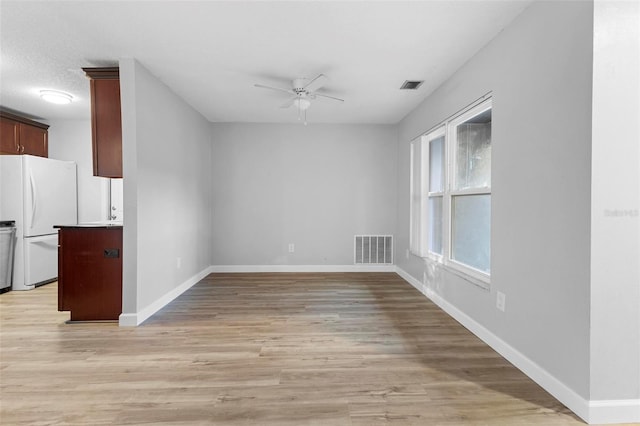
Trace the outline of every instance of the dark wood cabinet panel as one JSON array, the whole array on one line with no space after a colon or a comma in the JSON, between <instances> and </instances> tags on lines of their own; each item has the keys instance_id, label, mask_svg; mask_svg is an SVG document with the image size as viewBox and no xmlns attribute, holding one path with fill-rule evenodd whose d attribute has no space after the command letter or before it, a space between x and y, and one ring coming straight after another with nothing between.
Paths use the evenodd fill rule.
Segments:
<instances>
[{"instance_id":1,"label":"dark wood cabinet panel","mask_svg":"<svg viewBox=\"0 0 640 426\"><path fill-rule=\"evenodd\" d=\"M15 155L24 154L39 156L44 157L48 157L48 125L2 111L0 114L0 154L11 154Z\"/></svg>"},{"instance_id":2,"label":"dark wood cabinet panel","mask_svg":"<svg viewBox=\"0 0 640 426\"><path fill-rule=\"evenodd\" d=\"M119 68L115 68L83 68L90 80L92 131L93 161L94 175L112 178L122 178L122 134Z\"/></svg>"},{"instance_id":3,"label":"dark wood cabinet panel","mask_svg":"<svg viewBox=\"0 0 640 426\"><path fill-rule=\"evenodd\" d=\"M61 227L59 231L58 272L58 311L70 311L70 321L117 320L122 311L122 227Z\"/></svg>"},{"instance_id":4,"label":"dark wood cabinet panel","mask_svg":"<svg viewBox=\"0 0 640 426\"><path fill-rule=\"evenodd\" d=\"M45 129L20 123L20 142L23 147L23 153L26 154L44 157L48 157L48 131Z\"/></svg>"},{"instance_id":5,"label":"dark wood cabinet panel","mask_svg":"<svg viewBox=\"0 0 640 426\"><path fill-rule=\"evenodd\" d=\"M0 154L20 154L20 146L18 141L19 133L19 122L4 117L0 117Z\"/></svg>"}]
</instances>

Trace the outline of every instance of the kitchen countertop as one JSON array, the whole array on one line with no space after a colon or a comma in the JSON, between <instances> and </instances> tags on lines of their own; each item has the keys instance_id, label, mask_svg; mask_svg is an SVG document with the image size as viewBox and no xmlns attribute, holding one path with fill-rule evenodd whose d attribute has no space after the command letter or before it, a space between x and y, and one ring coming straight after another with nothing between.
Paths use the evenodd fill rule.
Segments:
<instances>
[{"instance_id":1,"label":"kitchen countertop","mask_svg":"<svg viewBox=\"0 0 640 426\"><path fill-rule=\"evenodd\" d=\"M69 225L55 225L54 228L122 228L123 224L122 221L100 221L96 222L87 222Z\"/></svg>"}]
</instances>

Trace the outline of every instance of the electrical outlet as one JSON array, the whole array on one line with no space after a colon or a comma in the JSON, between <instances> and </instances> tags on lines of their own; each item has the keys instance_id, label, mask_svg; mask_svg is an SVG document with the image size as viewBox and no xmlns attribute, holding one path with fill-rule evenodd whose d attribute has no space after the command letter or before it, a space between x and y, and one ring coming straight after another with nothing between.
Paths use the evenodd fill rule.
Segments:
<instances>
[{"instance_id":1,"label":"electrical outlet","mask_svg":"<svg viewBox=\"0 0 640 426\"><path fill-rule=\"evenodd\" d=\"M288 248L289 253L294 253L295 251L295 247L294 243L289 243Z\"/></svg>"},{"instance_id":2,"label":"electrical outlet","mask_svg":"<svg viewBox=\"0 0 640 426\"><path fill-rule=\"evenodd\" d=\"M496 305L497 309L504 312L506 308L506 295L498 290L497 294Z\"/></svg>"},{"instance_id":3,"label":"electrical outlet","mask_svg":"<svg viewBox=\"0 0 640 426\"><path fill-rule=\"evenodd\" d=\"M181 257L177 257L176 260L176 266L179 270L181 267Z\"/></svg>"}]
</instances>

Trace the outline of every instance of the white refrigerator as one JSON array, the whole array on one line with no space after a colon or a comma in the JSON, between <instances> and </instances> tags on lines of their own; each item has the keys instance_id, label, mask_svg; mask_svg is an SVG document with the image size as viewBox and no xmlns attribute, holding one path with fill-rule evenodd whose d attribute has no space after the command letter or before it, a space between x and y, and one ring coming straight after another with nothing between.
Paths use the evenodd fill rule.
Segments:
<instances>
[{"instance_id":1,"label":"white refrigerator","mask_svg":"<svg viewBox=\"0 0 640 426\"><path fill-rule=\"evenodd\" d=\"M0 220L14 220L16 224L16 239L12 286L12 290L30 290L41 284L55 280L57 276L58 231L53 225L68 225L77 223L77 175L75 163L28 155L0 155Z\"/></svg>"}]
</instances>

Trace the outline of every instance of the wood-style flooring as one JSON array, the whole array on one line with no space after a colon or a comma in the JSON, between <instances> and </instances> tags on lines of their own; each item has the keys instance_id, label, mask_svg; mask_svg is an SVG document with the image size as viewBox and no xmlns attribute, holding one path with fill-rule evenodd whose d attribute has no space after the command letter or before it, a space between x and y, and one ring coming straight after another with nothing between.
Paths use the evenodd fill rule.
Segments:
<instances>
[{"instance_id":1,"label":"wood-style flooring","mask_svg":"<svg viewBox=\"0 0 640 426\"><path fill-rule=\"evenodd\" d=\"M116 424L139 425L387 425L584 425L575 415L394 273L346 273L342 274L213 274L200 282L137 328L127 328L107 323L66 324L70 314L57 312L57 284L50 284L28 292L10 292L0 296L1 323L0 340L1 425L112 425Z\"/></svg>"}]
</instances>

